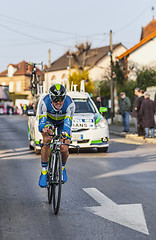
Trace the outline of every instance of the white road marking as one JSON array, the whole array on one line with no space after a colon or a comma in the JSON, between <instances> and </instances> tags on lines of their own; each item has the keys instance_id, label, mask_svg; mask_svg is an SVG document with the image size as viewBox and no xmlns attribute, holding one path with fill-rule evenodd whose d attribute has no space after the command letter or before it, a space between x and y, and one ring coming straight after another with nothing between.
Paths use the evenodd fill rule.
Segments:
<instances>
[{"instance_id":1,"label":"white road marking","mask_svg":"<svg viewBox=\"0 0 156 240\"><path fill-rule=\"evenodd\" d=\"M30 156L31 155L30 161L32 159L38 158L41 157L36 155L32 152L34 151L30 152L28 147L25 148L18 148L5 150L1 150L0 153L0 160L18 159L27 159L29 155Z\"/></svg>"},{"instance_id":2,"label":"white road marking","mask_svg":"<svg viewBox=\"0 0 156 240\"><path fill-rule=\"evenodd\" d=\"M111 200L102 193L95 188L83 188L83 190L91 196L94 200L98 202L101 206L89 207L84 208L94 214L111 221L127 227L132 229L143 233L147 235L149 235L148 229L146 223L142 206L142 204L130 204L118 205Z\"/></svg>"}]
</instances>

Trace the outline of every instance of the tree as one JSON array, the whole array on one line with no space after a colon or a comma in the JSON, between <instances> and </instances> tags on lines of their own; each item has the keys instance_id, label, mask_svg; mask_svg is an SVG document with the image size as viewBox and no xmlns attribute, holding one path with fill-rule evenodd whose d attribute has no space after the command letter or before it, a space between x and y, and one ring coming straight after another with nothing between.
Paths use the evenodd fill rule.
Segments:
<instances>
[{"instance_id":1,"label":"tree","mask_svg":"<svg viewBox=\"0 0 156 240\"><path fill-rule=\"evenodd\" d=\"M94 52L90 52L91 44L90 45L87 41L86 44L80 43L82 44L78 45L75 46L77 50L75 52L69 53L68 51L67 55L73 58L75 71L69 74L69 81L70 87L72 82L73 82L73 84L78 86L78 90L80 90L80 85L82 80L85 80L85 90L90 93L93 93L94 87L93 83L89 77L89 75L87 63L87 59L91 58L91 57L95 56L96 53Z\"/></svg>"},{"instance_id":2,"label":"tree","mask_svg":"<svg viewBox=\"0 0 156 240\"><path fill-rule=\"evenodd\" d=\"M108 79L104 80L99 83L100 95L101 97L110 98L110 81L111 80Z\"/></svg>"},{"instance_id":3,"label":"tree","mask_svg":"<svg viewBox=\"0 0 156 240\"><path fill-rule=\"evenodd\" d=\"M71 74L69 76L69 83L71 87L71 85L72 81L74 85L77 85L77 89L79 92L80 88L80 85L82 80L85 80L85 91L87 91L89 93L93 93L94 87L93 82L92 82L90 78L89 80L89 75L88 71L84 69L81 71L79 71L79 70L75 68L75 71Z\"/></svg>"},{"instance_id":4,"label":"tree","mask_svg":"<svg viewBox=\"0 0 156 240\"><path fill-rule=\"evenodd\" d=\"M112 63L113 79L113 85L117 87L117 92L121 92L123 87L127 81L126 77L125 79L125 74L120 65L118 61ZM110 98L110 90L111 74L111 68L109 67L105 75L99 85L100 91L100 96L104 96L105 97Z\"/></svg>"},{"instance_id":5,"label":"tree","mask_svg":"<svg viewBox=\"0 0 156 240\"><path fill-rule=\"evenodd\" d=\"M74 64L79 71L80 69L80 71L84 69L87 65L87 59L88 59L96 55L98 53L91 51L90 52L91 47L91 43L86 42L85 44L83 43L80 44L75 46L77 50L75 52L69 53L68 51L68 55L72 56L73 60L74 60Z\"/></svg>"},{"instance_id":6,"label":"tree","mask_svg":"<svg viewBox=\"0 0 156 240\"><path fill-rule=\"evenodd\" d=\"M152 68L143 68L143 69L138 71L137 76L136 82L138 87L142 89L146 90L147 87L156 86L156 70Z\"/></svg>"},{"instance_id":7,"label":"tree","mask_svg":"<svg viewBox=\"0 0 156 240\"><path fill-rule=\"evenodd\" d=\"M133 103L134 99L134 90L137 86L138 87L141 89L146 90L147 87L156 86L156 70L153 68L151 68L145 67L139 70L135 68L135 65L131 65L131 69L137 77L136 80L133 80L129 79L129 80L125 77L125 73L120 64L117 60L116 62L114 62L112 67L113 71L113 81L115 85L116 83L117 89L118 96L120 92L125 92L126 94L130 99L131 103ZM110 69L108 69L108 71L107 76L104 76L104 80L100 82L99 89L100 87L100 95L105 97L109 97L110 99L110 80L111 78L110 73Z\"/></svg>"},{"instance_id":8,"label":"tree","mask_svg":"<svg viewBox=\"0 0 156 240\"><path fill-rule=\"evenodd\" d=\"M121 67L119 63L119 61L115 61L117 62L114 62L112 67L114 78L114 83L115 81L118 88L122 88L127 81L126 77L125 79L125 74Z\"/></svg>"}]
</instances>

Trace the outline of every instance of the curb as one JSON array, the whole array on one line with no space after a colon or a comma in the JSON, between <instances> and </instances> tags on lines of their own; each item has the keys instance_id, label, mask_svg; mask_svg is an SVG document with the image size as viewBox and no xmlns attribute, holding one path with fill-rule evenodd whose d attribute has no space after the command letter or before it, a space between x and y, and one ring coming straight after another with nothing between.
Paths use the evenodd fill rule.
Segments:
<instances>
[{"instance_id":1,"label":"curb","mask_svg":"<svg viewBox=\"0 0 156 240\"><path fill-rule=\"evenodd\" d=\"M125 136L126 134L113 131L110 131L109 129L109 134L110 134L118 136L125 138Z\"/></svg>"},{"instance_id":2,"label":"curb","mask_svg":"<svg viewBox=\"0 0 156 240\"><path fill-rule=\"evenodd\" d=\"M147 138L143 139L143 137L138 137L137 134L128 134L124 137L127 139L129 139L137 141L142 143L155 144L156 144L156 138L152 139L154 138Z\"/></svg>"},{"instance_id":3,"label":"curb","mask_svg":"<svg viewBox=\"0 0 156 240\"><path fill-rule=\"evenodd\" d=\"M143 139L143 137L138 137L138 135L136 134L126 134L113 131L109 131L110 134L122 137L128 139L136 141L141 143L156 144L156 138L152 139L153 138L149 138Z\"/></svg>"}]
</instances>

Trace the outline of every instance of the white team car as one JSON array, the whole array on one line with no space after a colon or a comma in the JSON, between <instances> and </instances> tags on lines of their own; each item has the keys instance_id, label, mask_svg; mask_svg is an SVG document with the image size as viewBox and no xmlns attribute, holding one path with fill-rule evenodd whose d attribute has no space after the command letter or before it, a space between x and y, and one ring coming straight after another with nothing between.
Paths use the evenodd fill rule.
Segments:
<instances>
[{"instance_id":1,"label":"white team car","mask_svg":"<svg viewBox=\"0 0 156 240\"><path fill-rule=\"evenodd\" d=\"M68 95L74 100L76 108L72 124L72 144L81 146L79 148L94 148L96 147L99 152L107 152L109 145L109 130L107 121L99 112L96 106L92 100L87 92L79 92L73 91L71 92L67 92L67 96ZM29 118L28 119L28 130L29 148L34 150L36 154L40 154L40 149L39 142L42 141L42 136L38 129L38 124L39 120L38 109L39 104L36 105L36 115L32 110L28 111ZM106 111L106 108L101 108L101 112ZM44 96L41 96L38 102L39 103L40 99Z\"/></svg>"}]
</instances>

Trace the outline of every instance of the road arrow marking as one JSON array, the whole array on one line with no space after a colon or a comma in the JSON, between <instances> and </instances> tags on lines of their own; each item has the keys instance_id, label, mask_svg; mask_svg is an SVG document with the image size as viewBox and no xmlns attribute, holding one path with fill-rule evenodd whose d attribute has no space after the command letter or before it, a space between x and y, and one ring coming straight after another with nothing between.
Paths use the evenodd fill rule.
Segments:
<instances>
[{"instance_id":1,"label":"road arrow marking","mask_svg":"<svg viewBox=\"0 0 156 240\"><path fill-rule=\"evenodd\" d=\"M94 214L104 218L111 221L127 227L132 229L143 233L149 235L149 234L146 223L142 206L142 204L134 204L118 205L108 198L102 193L95 188L83 188L83 190L91 196L94 200L98 202L101 206L89 207L85 207L85 209L86 209Z\"/></svg>"}]
</instances>

